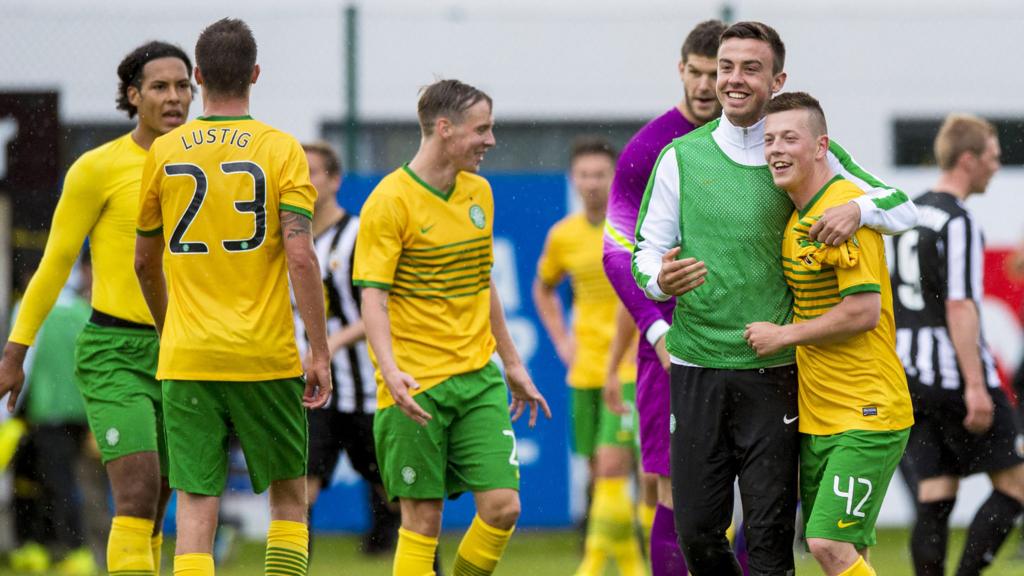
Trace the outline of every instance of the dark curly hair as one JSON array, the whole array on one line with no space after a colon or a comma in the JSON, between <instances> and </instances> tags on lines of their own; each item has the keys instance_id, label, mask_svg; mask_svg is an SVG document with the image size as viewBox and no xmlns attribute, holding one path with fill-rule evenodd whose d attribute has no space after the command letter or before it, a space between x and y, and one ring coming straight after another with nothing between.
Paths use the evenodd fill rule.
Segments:
<instances>
[{"instance_id":1,"label":"dark curly hair","mask_svg":"<svg viewBox=\"0 0 1024 576\"><path fill-rule=\"evenodd\" d=\"M137 89L141 89L143 78L143 68L149 62L156 59L168 57L178 58L183 61L187 69L190 80L193 68L191 60L181 48L172 44L160 41L151 41L138 47L124 57L116 70L120 81L116 101L118 110L126 111L129 118L134 118L137 112L136 107L130 103L128 96L128 87L133 86ZM193 94L196 88L193 86Z\"/></svg>"}]
</instances>

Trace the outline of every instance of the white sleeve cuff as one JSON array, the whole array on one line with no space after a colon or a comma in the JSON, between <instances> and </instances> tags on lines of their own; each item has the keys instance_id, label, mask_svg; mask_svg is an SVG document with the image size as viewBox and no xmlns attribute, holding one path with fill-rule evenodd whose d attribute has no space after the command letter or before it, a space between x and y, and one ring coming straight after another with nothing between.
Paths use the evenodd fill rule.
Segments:
<instances>
[{"instance_id":1,"label":"white sleeve cuff","mask_svg":"<svg viewBox=\"0 0 1024 576\"><path fill-rule=\"evenodd\" d=\"M866 195L851 200L851 202L856 204L860 209L860 227L873 225L871 221L870 216L876 208L870 197Z\"/></svg>"},{"instance_id":2,"label":"white sleeve cuff","mask_svg":"<svg viewBox=\"0 0 1024 576\"><path fill-rule=\"evenodd\" d=\"M669 331L670 325L663 320L659 319L650 326L646 332L645 337L648 342L653 346Z\"/></svg>"},{"instance_id":3,"label":"white sleeve cuff","mask_svg":"<svg viewBox=\"0 0 1024 576\"><path fill-rule=\"evenodd\" d=\"M659 286L657 274L650 277L650 279L644 289L649 298L660 302L668 300L670 296L662 291Z\"/></svg>"}]
</instances>

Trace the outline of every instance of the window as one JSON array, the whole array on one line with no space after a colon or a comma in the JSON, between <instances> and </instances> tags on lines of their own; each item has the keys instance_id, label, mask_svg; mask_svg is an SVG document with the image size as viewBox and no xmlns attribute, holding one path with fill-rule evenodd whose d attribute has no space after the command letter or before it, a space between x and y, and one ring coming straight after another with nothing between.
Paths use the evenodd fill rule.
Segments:
<instances>
[{"instance_id":1,"label":"window","mask_svg":"<svg viewBox=\"0 0 1024 576\"><path fill-rule=\"evenodd\" d=\"M933 143L944 118L929 118L925 119L898 119L893 122L893 138L894 162L895 166L908 167L932 166L936 164L933 151ZM998 133L1002 155L1002 164L1009 166L1024 166L1024 118L988 118L995 126Z\"/></svg>"}]
</instances>

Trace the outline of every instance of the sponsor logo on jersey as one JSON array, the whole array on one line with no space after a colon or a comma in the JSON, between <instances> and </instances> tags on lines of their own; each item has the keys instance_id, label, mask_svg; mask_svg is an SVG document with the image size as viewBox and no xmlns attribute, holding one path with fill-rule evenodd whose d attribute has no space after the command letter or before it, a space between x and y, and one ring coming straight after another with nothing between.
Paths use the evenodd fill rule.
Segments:
<instances>
[{"instance_id":1,"label":"sponsor logo on jersey","mask_svg":"<svg viewBox=\"0 0 1024 576\"><path fill-rule=\"evenodd\" d=\"M867 417L872 416L878 416L878 410L876 406L862 407L862 412L863 416Z\"/></svg>"},{"instance_id":2,"label":"sponsor logo on jersey","mask_svg":"<svg viewBox=\"0 0 1024 576\"><path fill-rule=\"evenodd\" d=\"M850 522L845 522L841 519L837 521L837 527L841 529L844 529L859 523L860 521L858 520Z\"/></svg>"}]
</instances>

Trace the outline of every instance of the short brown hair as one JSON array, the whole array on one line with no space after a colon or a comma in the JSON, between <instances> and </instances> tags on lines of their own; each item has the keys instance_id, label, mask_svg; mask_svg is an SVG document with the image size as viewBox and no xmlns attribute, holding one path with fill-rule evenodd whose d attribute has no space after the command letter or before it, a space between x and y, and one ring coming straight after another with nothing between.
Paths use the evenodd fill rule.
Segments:
<instances>
[{"instance_id":1,"label":"short brown hair","mask_svg":"<svg viewBox=\"0 0 1024 576\"><path fill-rule=\"evenodd\" d=\"M943 123L934 142L934 152L937 163L942 170L948 170L953 169L963 153L968 152L976 156L981 156L985 150L989 138L996 137L995 127L985 119L970 114L950 114Z\"/></svg>"},{"instance_id":2,"label":"short brown hair","mask_svg":"<svg viewBox=\"0 0 1024 576\"><path fill-rule=\"evenodd\" d=\"M197 66L200 70L204 88L210 92L221 96L242 97L248 95L257 56L257 45L251 30L243 20L224 18L208 26L200 35L196 44L195 53Z\"/></svg>"},{"instance_id":3,"label":"short brown hair","mask_svg":"<svg viewBox=\"0 0 1024 576\"><path fill-rule=\"evenodd\" d=\"M817 135L828 134L827 125L824 112L818 100L804 92L788 92L777 95L769 101L765 109L765 115L793 110L808 110L812 119L811 128L820 131Z\"/></svg>"},{"instance_id":4,"label":"short brown hair","mask_svg":"<svg viewBox=\"0 0 1024 576\"><path fill-rule=\"evenodd\" d=\"M492 98L479 89L454 79L447 79L438 81L422 89L419 100L417 110L421 129L425 135L431 135L433 131L433 124L439 117L445 117L456 123L462 122L465 111L481 101L486 101L489 106L493 106Z\"/></svg>"},{"instance_id":5,"label":"short brown hair","mask_svg":"<svg viewBox=\"0 0 1024 576\"><path fill-rule=\"evenodd\" d=\"M581 136L574 139L572 143L570 155L570 164L580 157L587 155L605 155L610 159L613 165L616 163L618 156L617 152L613 145L604 138L597 136Z\"/></svg>"},{"instance_id":6,"label":"short brown hair","mask_svg":"<svg viewBox=\"0 0 1024 576\"><path fill-rule=\"evenodd\" d=\"M326 141L318 141L301 144L304 151L308 153L317 154L322 160L324 164L324 170L330 176L336 176L340 177L342 173L342 164L335 150Z\"/></svg>"},{"instance_id":7,"label":"short brown hair","mask_svg":"<svg viewBox=\"0 0 1024 576\"><path fill-rule=\"evenodd\" d=\"M681 59L685 63L689 56L693 55L711 58L716 58L721 36L726 29L725 24L720 20L707 20L694 27L684 40L681 50Z\"/></svg>"},{"instance_id":8,"label":"short brown hair","mask_svg":"<svg viewBox=\"0 0 1024 576\"><path fill-rule=\"evenodd\" d=\"M760 22L752 21L746 21L733 24L722 33L720 40L722 42L728 39L751 39L763 41L769 45L773 53L773 74L779 74L784 69L785 55L785 47L779 35L772 27Z\"/></svg>"}]
</instances>

